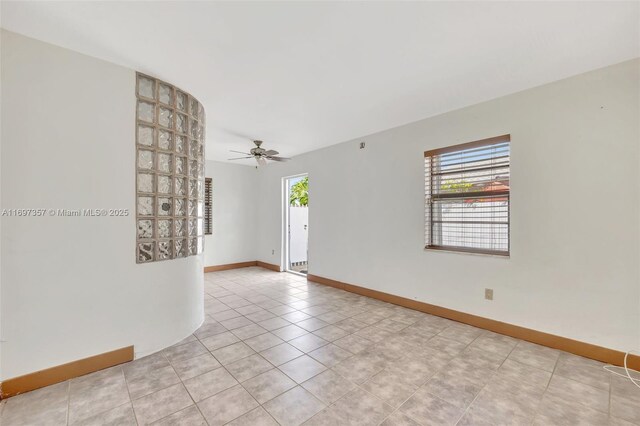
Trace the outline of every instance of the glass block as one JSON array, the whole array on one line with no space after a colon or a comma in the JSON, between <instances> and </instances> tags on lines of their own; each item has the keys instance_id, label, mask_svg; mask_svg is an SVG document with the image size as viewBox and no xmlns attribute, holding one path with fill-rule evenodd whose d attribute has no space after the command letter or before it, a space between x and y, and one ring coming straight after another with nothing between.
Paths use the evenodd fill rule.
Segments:
<instances>
[{"instance_id":1,"label":"glass block","mask_svg":"<svg viewBox=\"0 0 640 426\"><path fill-rule=\"evenodd\" d=\"M160 84L159 87L159 98L158 98L160 102L169 105L174 105L172 104L173 98L173 91L171 86L168 86L164 84Z\"/></svg>"},{"instance_id":2,"label":"glass block","mask_svg":"<svg viewBox=\"0 0 640 426\"><path fill-rule=\"evenodd\" d=\"M171 198L165 197L158 197L158 202L157 215L160 216L170 216L171 214L171 210L172 202Z\"/></svg>"},{"instance_id":3,"label":"glass block","mask_svg":"<svg viewBox=\"0 0 640 426\"><path fill-rule=\"evenodd\" d=\"M187 132L187 119L186 115L185 115L178 113L176 119L176 128L178 132L186 134Z\"/></svg>"},{"instance_id":4,"label":"glass block","mask_svg":"<svg viewBox=\"0 0 640 426\"><path fill-rule=\"evenodd\" d=\"M154 129L151 127L143 125L138 125L138 144L146 146L153 146L154 136Z\"/></svg>"},{"instance_id":5,"label":"glass block","mask_svg":"<svg viewBox=\"0 0 640 426\"><path fill-rule=\"evenodd\" d=\"M193 139L197 138L198 134L198 122L192 119L190 122L189 131L190 131L189 134Z\"/></svg>"},{"instance_id":6,"label":"glass block","mask_svg":"<svg viewBox=\"0 0 640 426\"><path fill-rule=\"evenodd\" d=\"M201 217L203 216L204 210L204 205L203 201L198 201L196 204L196 216Z\"/></svg>"},{"instance_id":7,"label":"glass block","mask_svg":"<svg viewBox=\"0 0 640 426\"><path fill-rule=\"evenodd\" d=\"M199 154L199 143L196 139L192 139L189 146L190 148L189 152L189 156L193 159L197 159L197 158Z\"/></svg>"},{"instance_id":8,"label":"glass block","mask_svg":"<svg viewBox=\"0 0 640 426\"><path fill-rule=\"evenodd\" d=\"M185 196L186 194L186 186L187 178L177 177L175 179L175 195L181 196Z\"/></svg>"},{"instance_id":9,"label":"glass block","mask_svg":"<svg viewBox=\"0 0 640 426\"><path fill-rule=\"evenodd\" d=\"M172 150L173 148L173 136L172 132L165 130L159 130L158 144L158 148L164 150Z\"/></svg>"},{"instance_id":10,"label":"glass block","mask_svg":"<svg viewBox=\"0 0 640 426\"><path fill-rule=\"evenodd\" d=\"M188 246L188 251L189 255L196 255L197 253L197 240L196 238L192 238L188 240L189 248Z\"/></svg>"},{"instance_id":11,"label":"glass block","mask_svg":"<svg viewBox=\"0 0 640 426\"><path fill-rule=\"evenodd\" d=\"M164 219L158 221L158 238L170 238L172 235L172 227L173 225L172 220L168 219L164 220Z\"/></svg>"},{"instance_id":12,"label":"glass block","mask_svg":"<svg viewBox=\"0 0 640 426\"><path fill-rule=\"evenodd\" d=\"M204 249L204 237L199 237L198 240L197 244L198 244L197 250L197 254L199 254L203 253Z\"/></svg>"},{"instance_id":13,"label":"glass block","mask_svg":"<svg viewBox=\"0 0 640 426\"><path fill-rule=\"evenodd\" d=\"M178 239L180 240L175 240L175 251L176 257L185 257L187 254L187 240L185 239Z\"/></svg>"},{"instance_id":14,"label":"glass block","mask_svg":"<svg viewBox=\"0 0 640 426\"><path fill-rule=\"evenodd\" d=\"M203 161L204 159L204 148L205 146L203 140L199 145L199 150L198 161Z\"/></svg>"},{"instance_id":15,"label":"glass block","mask_svg":"<svg viewBox=\"0 0 640 426\"><path fill-rule=\"evenodd\" d=\"M172 192L172 179L170 176L158 175L158 193L165 194L171 194Z\"/></svg>"},{"instance_id":16,"label":"glass block","mask_svg":"<svg viewBox=\"0 0 640 426\"><path fill-rule=\"evenodd\" d=\"M161 126L168 128L172 128L173 126L173 113L171 109L160 107L159 112L159 116L158 121Z\"/></svg>"},{"instance_id":17,"label":"glass block","mask_svg":"<svg viewBox=\"0 0 640 426\"><path fill-rule=\"evenodd\" d=\"M195 219L189 219L188 224L188 235L191 237L197 236L198 235L197 228L197 219L193 218Z\"/></svg>"},{"instance_id":18,"label":"glass block","mask_svg":"<svg viewBox=\"0 0 640 426\"><path fill-rule=\"evenodd\" d=\"M197 181L192 179L190 179L189 182L189 197L196 198L197 198Z\"/></svg>"},{"instance_id":19,"label":"glass block","mask_svg":"<svg viewBox=\"0 0 640 426\"><path fill-rule=\"evenodd\" d=\"M204 128L200 123L197 128L197 133L196 138L197 136L198 141L203 141L204 129Z\"/></svg>"},{"instance_id":20,"label":"glass block","mask_svg":"<svg viewBox=\"0 0 640 426\"><path fill-rule=\"evenodd\" d=\"M155 243L153 242L138 243L138 262L149 262L154 260L154 251Z\"/></svg>"},{"instance_id":21,"label":"glass block","mask_svg":"<svg viewBox=\"0 0 640 426\"><path fill-rule=\"evenodd\" d=\"M196 200L189 200L188 202L188 206L189 216L193 216L193 217L197 216L197 209L198 211L197 204L198 204Z\"/></svg>"},{"instance_id":22,"label":"glass block","mask_svg":"<svg viewBox=\"0 0 640 426\"><path fill-rule=\"evenodd\" d=\"M152 151L139 149L138 152L138 168L145 170L152 170L154 162L154 152Z\"/></svg>"},{"instance_id":23,"label":"glass block","mask_svg":"<svg viewBox=\"0 0 640 426\"><path fill-rule=\"evenodd\" d=\"M155 108L155 104L139 100L137 107L138 119L147 122L152 123L154 122Z\"/></svg>"},{"instance_id":24,"label":"glass block","mask_svg":"<svg viewBox=\"0 0 640 426\"><path fill-rule=\"evenodd\" d=\"M186 113L187 105L187 95L179 91L177 91L176 98L176 108L181 111L185 111Z\"/></svg>"},{"instance_id":25,"label":"glass block","mask_svg":"<svg viewBox=\"0 0 640 426\"><path fill-rule=\"evenodd\" d=\"M204 168L204 164L202 163L198 163L198 175L200 178L204 178L204 173L205 169Z\"/></svg>"},{"instance_id":26,"label":"glass block","mask_svg":"<svg viewBox=\"0 0 640 426\"><path fill-rule=\"evenodd\" d=\"M186 153L186 147L187 141L186 137L182 136L176 135L175 140L175 151L178 153Z\"/></svg>"},{"instance_id":27,"label":"glass block","mask_svg":"<svg viewBox=\"0 0 640 426\"><path fill-rule=\"evenodd\" d=\"M152 216L154 212L154 197L148 196L138 196L138 215L143 216Z\"/></svg>"},{"instance_id":28,"label":"glass block","mask_svg":"<svg viewBox=\"0 0 640 426\"><path fill-rule=\"evenodd\" d=\"M170 240L166 241L159 241L158 243L158 247L157 260L161 260L170 259L172 258L173 248L173 242Z\"/></svg>"},{"instance_id":29,"label":"glass block","mask_svg":"<svg viewBox=\"0 0 640 426\"><path fill-rule=\"evenodd\" d=\"M183 175L186 174L186 166L187 162L186 157L175 156L175 173Z\"/></svg>"},{"instance_id":30,"label":"glass block","mask_svg":"<svg viewBox=\"0 0 640 426\"><path fill-rule=\"evenodd\" d=\"M197 190L198 198L202 199L204 196L203 182L200 180L198 180L197 183Z\"/></svg>"},{"instance_id":31,"label":"glass block","mask_svg":"<svg viewBox=\"0 0 640 426\"><path fill-rule=\"evenodd\" d=\"M170 154L162 153L158 153L158 171L164 173L171 173L172 171L172 155Z\"/></svg>"},{"instance_id":32,"label":"glass block","mask_svg":"<svg viewBox=\"0 0 640 426\"><path fill-rule=\"evenodd\" d=\"M204 233L204 223L202 218L198 218L197 221L197 234L198 236L202 236Z\"/></svg>"},{"instance_id":33,"label":"glass block","mask_svg":"<svg viewBox=\"0 0 640 426\"><path fill-rule=\"evenodd\" d=\"M154 99L155 87L155 80L140 76L138 79L138 95L141 96L152 99Z\"/></svg>"},{"instance_id":34,"label":"glass block","mask_svg":"<svg viewBox=\"0 0 640 426\"><path fill-rule=\"evenodd\" d=\"M190 115L196 118L198 117L199 110L199 106L197 101L196 99L191 97L189 100L190 102L190 106L189 111Z\"/></svg>"},{"instance_id":35,"label":"glass block","mask_svg":"<svg viewBox=\"0 0 640 426\"><path fill-rule=\"evenodd\" d=\"M198 116L201 123L204 123L205 119L205 114L203 106L200 103L199 106L199 111Z\"/></svg>"},{"instance_id":36,"label":"glass block","mask_svg":"<svg viewBox=\"0 0 640 426\"><path fill-rule=\"evenodd\" d=\"M175 201L175 216L186 216L187 210L187 200L180 198L176 198Z\"/></svg>"},{"instance_id":37,"label":"glass block","mask_svg":"<svg viewBox=\"0 0 640 426\"><path fill-rule=\"evenodd\" d=\"M186 236L186 220L184 219L176 219L174 225L175 223L175 236L178 237L182 237Z\"/></svg>"},{"instance_id":38,"label":"glass block","mask_svg":"<svg viewBox=\"0 0 640 426\"><path fill-rule=\"evenodd\" d=\"M146 173L138 173L137 186L139 192L145 192L150 193L154 192L153 187L154 189L154 175Z\"/></svg>"},{"instance_id":39,"label":"glass block","mask_svg":"<svg viewBox=\"0 0 640 426\"><path fill-rule=\"evenodd\" d=\"M198 177L198 164L196 160L193 160L189 161L189 176L195 179L199 178Z\"/></svg>"},{"instance_id":40,"label":"glass block","mask_svg":"<svg viewBox=\"0 0 640 426\"><path fill-rule=\"evenodd\" d=\"M138 228L137 237L140 239L144 239L153 238L154 233L153 230L154 229L153 224L154 221L151 219L143 219L138 221Z\"/></svg>"}]
</instances>

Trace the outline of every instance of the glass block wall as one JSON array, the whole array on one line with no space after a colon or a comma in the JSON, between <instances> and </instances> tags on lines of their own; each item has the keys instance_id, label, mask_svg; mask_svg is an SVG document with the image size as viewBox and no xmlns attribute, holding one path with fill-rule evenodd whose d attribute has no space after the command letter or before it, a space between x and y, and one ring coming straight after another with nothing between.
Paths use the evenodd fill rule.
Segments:
<instances>
[{"instance_id":1,"label":"glass block wall","mask_svg":"<svg viewBox=\"0 0 640 426\"><path fill-rule=\"evenodd\" d=\"M192 96L169 84L151 77L138 73L136 89L137 101L136 124L136 135L137 235L136 258L138 263L142 263L179 258L202 253L204 242L204 149L205 115L202 105Z\"/></svg>"}]
</instances>

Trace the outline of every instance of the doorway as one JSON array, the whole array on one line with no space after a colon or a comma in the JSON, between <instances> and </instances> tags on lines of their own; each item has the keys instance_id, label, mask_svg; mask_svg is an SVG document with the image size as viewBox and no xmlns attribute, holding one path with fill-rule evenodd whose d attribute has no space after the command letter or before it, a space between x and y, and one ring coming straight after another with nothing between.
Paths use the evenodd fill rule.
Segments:
<instances>
[{"instance_id":1,"label":"doorway","mask_svg":"<svg viewBox=\"0 0 640 426\"><path fill-rule=\"evenodd\" d=\"M283 178L284 194L284 251L284 270L296 274L306 275L308 270L308 214L309 210L308 203L308 190L309 180L307 173Z\"/></svg>"}]
</instances>

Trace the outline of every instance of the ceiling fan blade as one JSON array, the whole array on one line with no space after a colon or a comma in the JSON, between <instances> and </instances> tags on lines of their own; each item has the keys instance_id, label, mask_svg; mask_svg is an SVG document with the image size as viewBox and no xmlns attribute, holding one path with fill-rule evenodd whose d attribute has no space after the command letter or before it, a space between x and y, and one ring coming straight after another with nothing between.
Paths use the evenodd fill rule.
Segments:
<instances>
[{"instance_id":1,"label":"ceiling fan blade","mask_svg":"<svg viewBox=\"0 0 640 426\"><path fill-rule=\"evenodd\" d=\"M289 160L290 160L290 158L274 156L269 156L267 157L270 161L271 160L279 162L285 162Z\"/></svg>"},{"instance_id":2,"label":"ceiling fan blade","mask_svg":"<svg viewBox=\"0 0 640 426\"><path fill-rule=\"evenodd\" d=\"M234 158L230 158L227 160L232 160L247 159L253 158L252 156L248 156L246 157L240 157Z\"/></svg>"},{"instance_id":3,"label":"ceiling fan blade","mask_svg":"<svg viewBox=\"0 0 640 426\"><path fill-rule=\"evenodd\" d=\"M256 160L259 165L263 166L267 165L267 164L266 160L262 157L256 157Z\"/></svg>"},{"instance_id":4,"label":"ceiling fan blade","mask_svg":"<svg viewBox=\"0 0 640 426\"><path fill-rule=\"evenodd\" d=\"M274 150L266 150L264 154L268 156L273 156L279 154L279 152Z\"/></svg>"},{"instance_id":5,"label":"ceiling fan blade","mask_svg":"<svg viewBox=\"0 0 640 426\"><path fill-rule=\"evenodd\" d=\"M237 153L245 155L250 155L248 156L252 155L250 153L242 152L231 150L230 151L230 152Z\"/></svg>"}]
</instances>

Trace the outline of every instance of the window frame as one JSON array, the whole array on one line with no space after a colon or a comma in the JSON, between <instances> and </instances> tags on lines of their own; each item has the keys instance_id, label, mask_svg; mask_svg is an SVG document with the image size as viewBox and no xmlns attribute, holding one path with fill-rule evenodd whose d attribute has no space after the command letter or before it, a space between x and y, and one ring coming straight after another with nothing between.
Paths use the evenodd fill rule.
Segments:
<instances>
[{"instance_id":1,"label":"window frame","mask_svg":"<svg viewBox=\"0 0 640 426\"><path fill-rule=\"evenodd\" d=\"M433 187L434 185L432 175L427 176L427 161L430 161L430 171L434 169L433 161L434 157L439 155L472 149L502 143L509 143L509 182L511 178L510 168L511 162L511 138L510 134L503 135L455 145L424 151L425 171L425 239L425 250L467 253L475 254L501 256L506 258L510 257L511 247L511 235L510 230L511 226L511 199L510 182L508 190L498 191L481 191L441 194L435 197L435 200L453 199L458 200L462 200L470 198L492 196L502 196L507 198L507 251L470 247L464 247L432 244L428 243L433 241L433 208L434 202Z\"/></svg>"}]
</instances>

